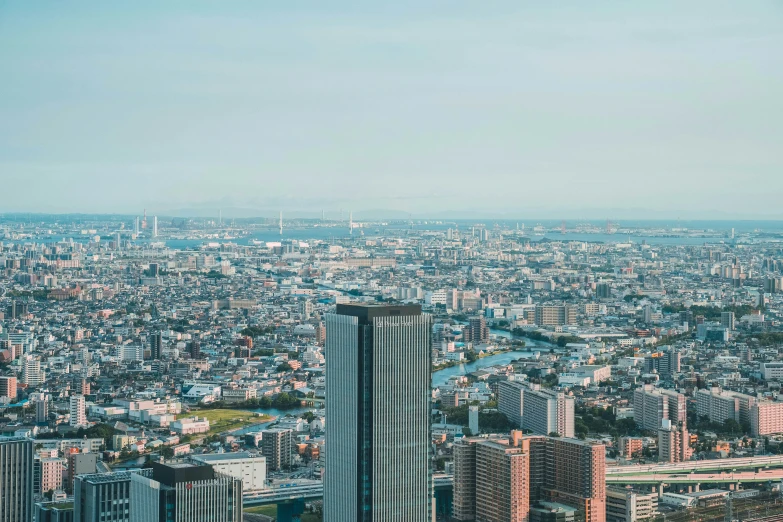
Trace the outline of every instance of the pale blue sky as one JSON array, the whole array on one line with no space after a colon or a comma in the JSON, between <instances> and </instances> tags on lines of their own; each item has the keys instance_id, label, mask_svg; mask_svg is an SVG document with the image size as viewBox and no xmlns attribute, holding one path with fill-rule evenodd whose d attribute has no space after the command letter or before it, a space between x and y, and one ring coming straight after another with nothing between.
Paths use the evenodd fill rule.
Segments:
<instances>
[{"instance_id":1,"label":"pale blue sky","mask_svg":"<svg viewBox=\"0 0 783 522\"><path fill-rule=\"evenodd\" d=\"M192 1L72 2L0 1L0 212L20 211L169 212L179 209L240 208L271 210L395 209L420 215L458 213L564 218L585 217L783 217L783 4L779 1L596 1L530 2L510 1L286 2Z\"/></svg>"}]
</instances>

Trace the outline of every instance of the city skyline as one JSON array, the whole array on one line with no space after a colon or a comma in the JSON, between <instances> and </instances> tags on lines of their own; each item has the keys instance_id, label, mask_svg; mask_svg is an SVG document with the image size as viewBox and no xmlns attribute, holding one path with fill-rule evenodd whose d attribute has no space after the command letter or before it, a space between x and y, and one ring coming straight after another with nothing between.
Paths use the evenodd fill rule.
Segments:
<instances>
[{"instance_id":1,"label":"city skyline","mask_svg":"<svg viewBox=\"0 0 783 522\"><path fill-rule=\"evenodd\" d=\"M407 1L390 6L360 6L342 1L324 5L284 6L198 3L56 6L24 3L4 6L0 24L0 68L6 80L0 88L0 180L14 198L4 201L3 212L129 212L145 206L159 216L179 209L252 208L303 210L325 207L434 214L511 215L519 212L553 218L646 216L774 218L780 216L775 197L783 188L779 142L782 81L780 7L769 3L664 2L622 6L608 2L552 7L501 2L488 7L462 2L422 6Z\"/></svg>"}]
</instances>

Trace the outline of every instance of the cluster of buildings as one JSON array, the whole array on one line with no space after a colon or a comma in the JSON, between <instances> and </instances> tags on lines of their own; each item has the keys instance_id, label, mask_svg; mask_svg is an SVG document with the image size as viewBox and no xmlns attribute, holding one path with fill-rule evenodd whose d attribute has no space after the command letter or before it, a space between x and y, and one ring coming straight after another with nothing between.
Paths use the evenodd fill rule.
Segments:
<instances>
[{"instance_id":1,"label":"cluster of buildings","mask_svg":"<svg viewBox=\"0 0 783 522\"><path fill-rule=\"evenodd\" d=\"M155 220L151 226L106 220L73 224L0 223L0 435L22 448L25 471L30 440L30 492L17 497L25 506L1 506L26 520L39 508L43 517L66 516L68 502L82 503L80 486L110 484L131 514L134 490L145 506L164 506L182 484L208 482L221 503L272 489L276 480L313 480L323 484L323 519L349 521L362 514L376 518L483 520L642 520L660 509L654 492L605 486L604 468L646 462L674 463L714 457L765 455L783 450L781 288L783 263L777 246L754 237L720 238L710 233L698 242L593 242L553 237L544 242L512 224L386 228L384 224L351 223L350 234L328 236L317 229L336 230L334 222L311 228L320 239L300 240L214 222ZM272 412L274 423L231 434L209 418L209 409ZM118 464L138 457L156 465L118 470ZM453 484L450 502L437 493L438 479Z\"/></svg>"}]
</instances>

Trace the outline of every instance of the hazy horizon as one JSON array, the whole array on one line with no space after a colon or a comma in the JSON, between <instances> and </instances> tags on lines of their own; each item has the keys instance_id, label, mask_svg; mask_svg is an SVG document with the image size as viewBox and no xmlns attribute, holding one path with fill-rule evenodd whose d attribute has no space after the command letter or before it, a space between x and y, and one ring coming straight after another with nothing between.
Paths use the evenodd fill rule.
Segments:
<instances>
[{"instance_id":1,"label":"hazy horizon","mask_svg":"<svg viewBox=\"0 0 783 522\"><path fill-rule=\"evenodd\" d=\"M783 5L774 1L621 3L605 1L551 5L502 1L484 5L466 1L367 5L344 0L275 5L254 2L144 1L123 4L96 2L6 2L0 9L0 190L0 213L109 213L171 216L257 213L261 216L336 213L408 215L423 219L512 219L524 215L536 219L783 220L779 197L783 192Z\"/></svg>"}]
</instances>

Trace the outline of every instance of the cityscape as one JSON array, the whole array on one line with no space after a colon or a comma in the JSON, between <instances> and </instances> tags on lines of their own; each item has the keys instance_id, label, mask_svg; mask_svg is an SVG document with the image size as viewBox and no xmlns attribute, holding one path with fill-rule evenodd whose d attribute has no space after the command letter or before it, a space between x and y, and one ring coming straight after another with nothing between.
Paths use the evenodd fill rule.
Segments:
<instances>
[{"instance_id":1,"label":"cityscape","mask_svg":"<svg viewBox=\"0 0 783 522\"><path fill-rule=\"evenodd\" d=\"M633 522L643 520L770 520L783 515L783 412L782 381L783 227L775 223L739 223L733 228L688 228L679 223L625 224L427 221L359 221L346 211L344 221L271 218L237 221L149 216L6 216L0 221L2 317L0 336L0 452L2 519L17 522L224 520L586 521Z\"/></svg>"},{"instance_id":2,"label":"cityscape","mask_svg":"<svg viewBox=\"0 0 783 522\"><path fill-rule=\"evenodd\" d=\"M277 2L187 0L79 1L0 2L0 522L783 522L783 3L774 1L534 2L513 0L356 2L352 0Z\"/></svg>"}]
</instances>

